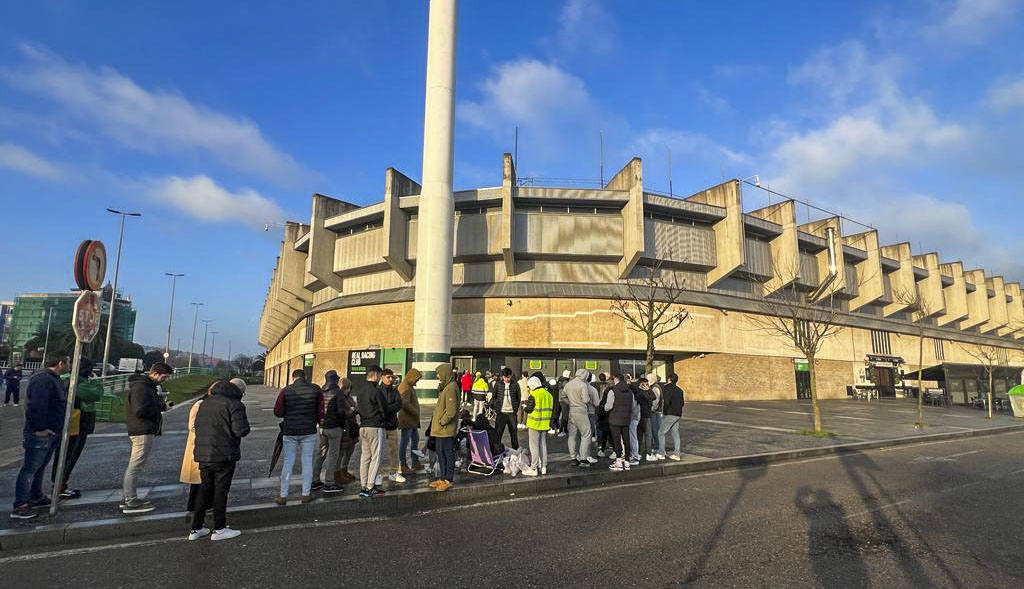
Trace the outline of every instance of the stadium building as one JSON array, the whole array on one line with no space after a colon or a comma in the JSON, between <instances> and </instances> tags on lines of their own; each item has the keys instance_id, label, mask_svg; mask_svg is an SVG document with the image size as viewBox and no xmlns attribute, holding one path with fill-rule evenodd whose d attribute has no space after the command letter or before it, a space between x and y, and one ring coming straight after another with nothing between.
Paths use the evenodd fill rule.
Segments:
<instances>
[{"instance_id":1,"label":"stadium building","mask_svg":"<svg viewBox=\"0 0 1024 589\"><path fill-rule=\"evenodd\" d=\"M799 224L796 201L786 200L755 210L744 210L743 182L733 179L683 199L645 190L641 159L633 159L602 188L540 187L517 181L512 157L505 153L501 185L455 192L451 337L451 362L459 369L541 370L548 376L585 367L593 372L641 373L647 340L612 314L611 301L626 294L626 282L643 278L656 263L686 286L678 301L690 314L686 324L656 341L656 372L676 372L691 399L794 399L809 394L808 363L787 339L758 327L765 299L794 286L807 291L829 287L841 332L826 341L816 364L820 398L841 398L860 388L895 397L920 369L928 386L945 388L954 403L967 403L988 387L977 351L996 349L995 391L998 395L1020 381L1024 360L1024 301L1019 284L928 252L913 252L909 243L886 244L875 229L845 235L843 218L829 217ZM259 325L259 342L267 349L266 382L283 386L292 370L303 366L317 382L328 369L356 376L372 362L403 372L411 366L417 242L432 237L418 227L419 184L393 169L387 169L383 202L361 207L316 193L309 224L288 222ZM924 319L926 338L923 366L918 366L918 324L911 304L893 294L913 291L932 314Z\"/></svg>"}]
</instances>

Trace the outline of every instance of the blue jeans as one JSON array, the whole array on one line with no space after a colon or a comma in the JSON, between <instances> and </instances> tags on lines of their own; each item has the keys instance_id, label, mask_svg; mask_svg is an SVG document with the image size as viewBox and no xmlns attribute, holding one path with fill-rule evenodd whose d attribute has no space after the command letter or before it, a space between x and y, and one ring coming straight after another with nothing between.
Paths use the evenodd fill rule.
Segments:
<instances>
[{"instance_id":1,"label":"blue jeans","mask_svg":"<svg viewBox=\"0 0 1024 589\"><path fill-rule=\"evenodd\" d=\"M663 415L660 413L652 412L650 419L650 430L652 437L651 452L656 453L665 453L662 447L660 434Z\"/></svg>"},{"instance_id":2,"label":"blue jeans","mask_svg":"<svg viewBox=\"0 0 1024 589\"><path fill-rule=\"evenodd\" d=\"M313 457L314 449L317 444L317 433L301 436L283 436L283 460L280 478L280 497L288 497L290 480L297 452L301 452L302 476L302 495L310 495L313 476Z\"/></svg>"},{"instance_id":3,"label":"blue jeans","mask_svg":"<svg viewBox=\"0 0 1024 589\"><path fill-rule=\"evenodd\" d=\"M400 430L401 434L399 449L400 465L403 467L408 467L407 459L410 441L411 441L413 450L418 449L419 441L419 434L417 428L404 428ZM414 459L413 462L417 462L419 461Z\"/></svg>"},{"instance_id":4,"label":"blue jeans","mask_svg":"<svg viewBox=\"0 0 1024 589\"><path fill-rule=\"evenodd\" d=\"M453 482L455 470L455 439L452 437L440 437L435 440L435 446L439 457L440 473L439 479Z\"/></svg>"},{"instance_id":5,"label":"blue jeans","mask_svg":"<svg viewBox=\"0 0 1024 589\"><path fill-rule=\"evenodd\" d=\"M25 432L23 440L23 447L25 451L25 456L23 464L17 476L16 481L14 507L18 507L44 498L42 491L42 484L46 467L52 457L59 439L57 435L51 435L44 437L37 436L32 432Z\"/></svg>"}]
</instances>

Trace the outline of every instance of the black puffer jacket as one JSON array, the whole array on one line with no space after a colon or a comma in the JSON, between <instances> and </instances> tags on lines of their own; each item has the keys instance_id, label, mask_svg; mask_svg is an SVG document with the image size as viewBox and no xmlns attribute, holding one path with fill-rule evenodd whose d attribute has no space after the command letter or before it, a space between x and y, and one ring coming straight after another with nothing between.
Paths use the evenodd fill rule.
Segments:
<instances>
[{"instance_id":1,"label":"black puffer jacket","mask_svg":"<svg viewBox=\"0 0 1024 589\"><path fill-rule=\"evenodd\" d=\"M615 426L628 426L631 419L632 409L635 402L634 394L629 384L621 380L610 389L609 396L613 397L613 405L608 413L609 424Z\"/></svg>"},{"instance_id":2,"label":"black puffer jacket","mask_svg":"<svg viewBox=\"0 0 1024 589\"><path fill-rule=\"evenodd\" d=\"M283 434L291 436L303 436L316 433L322 407L323 395L318 386L309 383L303 378L297 378L293 383L283 388L275 405L275 416L283 419Z\"/></svg>"},{"instance_id":3,"label":"black puffer jacket","mask_svg":"<svg viewBox=\"0 0 1024 589\"><path fill-rule=\"evenodd\" d=\"M249 434L250 428L247 418L245 405L241 402L242 394L240 390L230 383L222 381L214 387L213 394L204 399L197 413L195 423L195 440L193 457L199 464L236 462L241 459L240 448L241 439Z\"/></svg>"},{"instance_id":4,"label":"black puffer jacket","mask_svg":"<svg viewBox=\"0 0 1024 589\"><path fill-rule=\"evenodd\" d=\"M162 414L167 408L157 391L157 384L145 374L129 376L129 390L125 407L125 418L128 436L143 435L160 435L162 426Z\"/></svg>"},{"instance_id":5,"label":"black puffer jacket","mask_svg":"<svg viewBox=\"0 0 1024 589\"><path fill-rule=\"evenodd\" d=\"M669 383L663 386L663 411L665 415L681 416L685 402L684 396L684 392L677 384Z\"/></svg>"}]
</instances>

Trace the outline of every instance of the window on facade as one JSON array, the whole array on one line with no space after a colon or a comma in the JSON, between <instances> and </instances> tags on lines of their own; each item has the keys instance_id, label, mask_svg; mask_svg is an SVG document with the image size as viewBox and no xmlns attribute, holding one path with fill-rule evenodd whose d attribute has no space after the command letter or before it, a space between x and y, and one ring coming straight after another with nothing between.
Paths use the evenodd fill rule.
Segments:
<instances>
[{"instance_id":1,"label":"window on facade","mask_svg":"<svg viewBox=\"0 0 1024 589\"><path fill-rule=\"evenodd\" d=\"M315 316L311 315L305 319L304 340L305 343L312 343L314 338L315 320Z\"/></svg>"},{"instance_id":2,"label":"window on facade","mask_svg":"<svg viewBox=\"0 0 1024 589\"><path fill-rule=\"evenodd\" d=\"M879 330L871 330L872 344L872 350L873 354L891 355L891 347L890 334L891 333Z\"/></svg>"},{"instance_id":3,"label":"window on facade","mask_svg":"<svg viewBox=\"0 0 1024 589\"><path fill-rule=\"evenodd\" d=\"M939 339L935 339L934 342L935 354L935 358L939 361L945 361L944 350L944 340Z\"/></svg>"}]
</instances>

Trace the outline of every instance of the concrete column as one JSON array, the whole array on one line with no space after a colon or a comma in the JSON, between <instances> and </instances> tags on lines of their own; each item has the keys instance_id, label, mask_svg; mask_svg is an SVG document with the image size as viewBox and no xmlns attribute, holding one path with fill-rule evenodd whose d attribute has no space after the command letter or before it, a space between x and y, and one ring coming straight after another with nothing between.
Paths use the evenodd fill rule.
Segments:
<instances>
[{"instance_id":1,"label":"concrete column","mask_svg":"<svg viewBox=\"0 0 1024 589\"><path fill-rule=\"evenodd\" d=\"M429 8L428 41L424 122L422 188L419 204L413 339L413 366L424 375L416 388L419 396L437 396L436 366L450 360L451 297L452 293L454 196L452 190L457 1L453 0L431 0Z\"/></svg>"},{"instance_id":2,"label":"concrete column","mask_svg":"<svg viewBox=\"0 0 1024 589\"><path fill-rule=\"evenodd\" d=\"M973 292L968 288L967 298L968 314L968 318L960 322L959 327L962 330L966 330L976 326L980 326L989 320L989 308L987 300L987 294L985 282L984 270L979 269L964 272L966 282L974 287Z\"/></svg>"},{"instance_id":3,"label":"concrete column","mask_svg":"<svg viewBox=\"0 0 1024 589\"><path fill-rule=\"evenodd\" d=\"M799 230L828 240L832 237L827 248L819 252L816 256L821 284L830 277L830 250L834 252L836 274L834 280L819 296L820 300L841 292L847 287L844 266L844 259L840 237L841 233L841 218L836 216L800 225ZM831 233L827 230L831 228Z\"/></svg>"},{"instance_id":4,"label":"concrete column","mask_svg":"<svg viewBox=\"0 0 1024 589\"><path fill-rule=\"evenodd\" d=\"M749 215L773 222L782 226L782 233L770 241L773 267L773 277L762 285L763 294L767 296L789 286L800 277L800 256L795 201L787 200L780 203L752 211Z\"/></svg>"},{"instance_id":5,"label":"concrete column","mask_svg":"<svg viewBox=\"0 0 1024 589\"><path fill-rule=\"evenodd\" d=\"M514 198L517 188L515 165L511 154L503 153L502 209L500 240L503 259L507 276L515 276L516 272L513 239L513 226L515 218L514 211Z\"/></svg>"},{"instance_id":6,"label":"concrete column","mask_svg":"<svg viewBox=\"0 0 1024 589\"><path fill-rule=\"evenodd\" d=\"M871 230L854 235L842 236L842 244L858 248L867 252L867 259L855 265L857 280L857 295L849 302L849 308L851 312L868 304L873 303L884 296L884 283L878 234L877 230Z\"/></svg>"},{"instance_id":7,"label":"concrete column","mask_svg":"<svg viewBox=\"0 0 1024 589\"><path fill-rule=\"evenodd\" d=\"M939 258L937 253L932 252L913 256L914 265L926 269L929 277L917 280L918 295L923 304L929 308L930 312L929 317L939 315L945 312L945 303L943 295Z\"/></svg>"},{"instance_id":8,"label":"concrete column","mask_svg":"<svg viewBox=\"0 0 1024 589\"><path fill-rule=\"evenodd\" d=\"M882 256L897 260L900 264L900 268L889 273L890 283L894 300L883 308L883 316L888 317L897 312L905 310L910 304L898 300L898 293L910 293L916 301L917 296L916 283L913 270L913 256L909 241L881 247Z\"/></svg>"},{"instance_id":9,"label":"concrete column","mask_svg":"<svg viewBox=\"0 0 1024 589\"><path fill-rule=\"evenodd\" d=\"M986 290L990 289L994 291L994 296L988 299L989 313L989 320L980 326L979 330L983 333L988 333L1007 326L1008 322L1007 303L1003 276L986 277L985 286Z\"/></svg>"},{"instance_id":10,"label":"concrete column","mask_svg":"<svg viewBox=\"0 0 1024 589\"><path fill-rule=\"evenodd\" d=\"M716 247L716 267L709 271L706 278L707 286L710 287L727 278L741 268L745 264L744 229L742 195L739 180L731 180L707 189L684 199L690 201L718 206L726 209L726 217L713 224Z\"/></svg>"},{"instance_id":11,"label":"concrete column","mask_svg":"<svg viewBox=\"0 0 1024 589\"><path fill-rule=\"evenodd\" d=\"M953 284L943 288L943 296L946 306L945 312L936 317L936 325L943 326L968 318L968 313L966 283L962 261L940 264L940 272L953 277Z\"/></svg>"}]
</instances>

